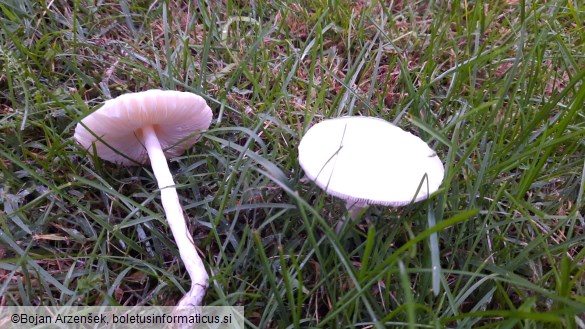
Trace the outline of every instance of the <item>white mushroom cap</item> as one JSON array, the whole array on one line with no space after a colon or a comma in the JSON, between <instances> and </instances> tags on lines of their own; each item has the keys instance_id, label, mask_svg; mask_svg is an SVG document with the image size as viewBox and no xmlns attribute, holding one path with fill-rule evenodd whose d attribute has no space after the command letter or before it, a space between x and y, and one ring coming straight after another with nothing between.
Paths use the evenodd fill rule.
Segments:
<instances>
[{"instance_id":1,"label":"white mushroom cap","mask_svg":"<svg viewBox=\"0 0 585 329\"><path fill-rule=\"evenodd\" d=\"M203 98L193 93L185 92L154 89L142 92L124 94L114 99L106 101L102 107L82 120L75 130L75 138L88 151L93 152L92 142L94 143L98 156L111 162L126 165L134 165L133 160L139 163L144 163L148 161L148 154L141 140L142 128L152 125L166 157L178 156L197 141L199 132L208 128L212 117L212 112ZM98 140L97 136L108 145Z\"/></svg>"},{"instance_id":2,"label":"white mushroom cap","mask_svg":"<svg viewBox=\"0 0 585 329\"><path fill-rule=\"evenodd\" d=\"M422 200L439 188L444 176L444 167L436 153L421 139L384 120L370 117L344 117L322 121L310 128L302 139L299 146L299 162L308 177L329 194L345 200L349 206L355 205L360 207L370 204L393 206L399 206ZM425 173L428 177L428 194L427 183L423 179Z\"/></svg>"}]
</instances>

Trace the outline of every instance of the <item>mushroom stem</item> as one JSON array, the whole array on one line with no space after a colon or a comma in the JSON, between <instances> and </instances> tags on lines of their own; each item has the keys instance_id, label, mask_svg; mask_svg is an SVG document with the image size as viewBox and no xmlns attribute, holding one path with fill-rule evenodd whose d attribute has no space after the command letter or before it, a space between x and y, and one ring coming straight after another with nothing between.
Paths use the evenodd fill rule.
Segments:
<instances>
[{"instance_id":1,"label":"mushroom stem","mask_svg":"<svg viewBox=\"0 0 585 329\"><path fill-rule=\"evenodd\" d=\"M346 208L348 212L350 219L351 222L354 222L359 216L368 206L369 205L365 204L354 201L347 200L346 203ZM337 224L335 229L336 233L340 233L342 231L343 227L344 226L347 219L344 215L341 220Z\"/></svg>"},{"instance_id":2,"label":"mushroom stem","mask_svg":"<svg viewBox=\"0 0 585 329\"><path fill-rule=\"evenodd\" d=\"M359 216L368 206L367 204L359 203L360 202L351 201L347 200L349 201L346 201L346 207L353 222L354 221L359 217Z\"/></svg>"},{"instance_id":3,"label":"mushroom stem","mask_svg":"<svg viewBox=\"0 0 585 329\"><path fill-rule=\"evenodd\" d=\"M180 256L191 279L192 283L191 289L187 293L179 302L177 306L181 307L200 306L206 291L208 284L208 275L201 259L195 247L192 237L188 231L182 208L180 204L174 181L171 174L164 154L154 128L150 125L142 128L142 140L148 153L153 171L156 178L161 194L161 200L167 219L169 225L178 248Z\"/></svg>"}]
</instances>

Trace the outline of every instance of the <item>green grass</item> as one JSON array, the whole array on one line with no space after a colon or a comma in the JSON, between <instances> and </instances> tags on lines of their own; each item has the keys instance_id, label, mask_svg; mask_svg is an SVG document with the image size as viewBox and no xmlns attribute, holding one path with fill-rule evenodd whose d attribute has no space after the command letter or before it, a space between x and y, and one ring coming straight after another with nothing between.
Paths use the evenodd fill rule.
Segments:
<instances>
[{"instance_id":1,"label":"green grass","mask_svg":"<svg viewBox=\"0 0 585 329\"><path fill-rule=\"evenodd\" d=\"M73 130L78 121L107 99L124 93L152 88L187 90L204 96L214 112L213 124L195 147L170 163L193 235L212 279L205 305L243 305L249 328L321 327L499 328L583 328L585 324L584 206L585 166L585 6L577 1L504 1L372 2L306 1L299 5L280 1L168 2L128 1L0 1L0 305L174 305L190 285L165 219L150 167L120 167L92 158L72 140ZM441 189L432 199L398 209L372 207L361 221L336 234L332 229L344 213L342 201L327 196L304 177L297 160L297 145L307 128L323 119L346 114L382 117L423 138L443 159L447 172Z\"/></svg>"}]
</instances>

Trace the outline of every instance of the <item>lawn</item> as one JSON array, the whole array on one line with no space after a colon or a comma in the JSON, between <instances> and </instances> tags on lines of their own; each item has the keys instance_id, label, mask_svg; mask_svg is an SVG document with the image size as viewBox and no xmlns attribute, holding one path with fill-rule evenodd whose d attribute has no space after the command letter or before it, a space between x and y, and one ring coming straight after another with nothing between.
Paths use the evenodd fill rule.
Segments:
<instances>
[{"instance_id":1,"label":"lawn","mask_svg":"<svg viewBox=\"0 0 585 329\"><path fill-rule=\"evenodd\" d=\"M204 305L244 305L247 328L374 328L397 327L420 328L585 328L584 197L585 183L585 4L579 1L337 1L333 0L281 1L172 1L0 0L0 305L175 305L191 285L162 210L159 190L150 166L121 167L95 157L76 143L72 135L78 122L107 100L125 93L157 88L193 92L205 98L213 112L212 124L193 148L168 162L195 242L211 278ZM324 193L305 176L298 162L298 145L305 132L318 121L341 116L370 116L384 119L422 138L442 158L446 172L441 188L430 199L399 208L371 206L361 218L336 234L335 226L346 213L343 202Z\"/></svg>"}]
</instances>

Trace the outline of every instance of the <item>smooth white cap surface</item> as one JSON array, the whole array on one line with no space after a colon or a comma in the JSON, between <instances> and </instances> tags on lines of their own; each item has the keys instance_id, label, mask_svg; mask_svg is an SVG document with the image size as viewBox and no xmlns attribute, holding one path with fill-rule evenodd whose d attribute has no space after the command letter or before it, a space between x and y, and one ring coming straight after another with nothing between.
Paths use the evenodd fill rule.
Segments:
<instances>
[{"instance_id":1,"label":"smooth white cap surface","mask_svg":"<svg viewBox=\"0 0 585 329\"><path fill-rule=\"evenodd\" d=\"M124 94L114 99L106 101L102 107L85 118L77 125L74 136L79 143L90 152L93 152L93 143L95 143L96 152L99 157L114 163L129 165L135 164L131 159L139 163L144 163L148 161L148 155L141 140L141 128L152 125L167 158L180 155L197 141L199 132L208 128L212 118L212 112L203 98L193 93L176 91L166 91L154 89L142 92ZM100 137L107 145L103 144L96 136ZM114 150L125 155L126 157L117 154Z\"/></svg>"},{"instance_id":2,"label":"smooth white cap surface","mask_svg":"<svg viewBox=\"0 0 585 329\"><path fill-rule=\"evenodd\" d=\"M421 139L384 120L370 117L342 117L323 121L310 128L302 139L299 146L299 161L307 176L329 194L358 205L375 204L397 206L404 205L425 199L439 188L444 176L444 167L436 153ZM428 176L428 193L426 180L421 183L425 174Z\"/></svg>"}]
</instances>

